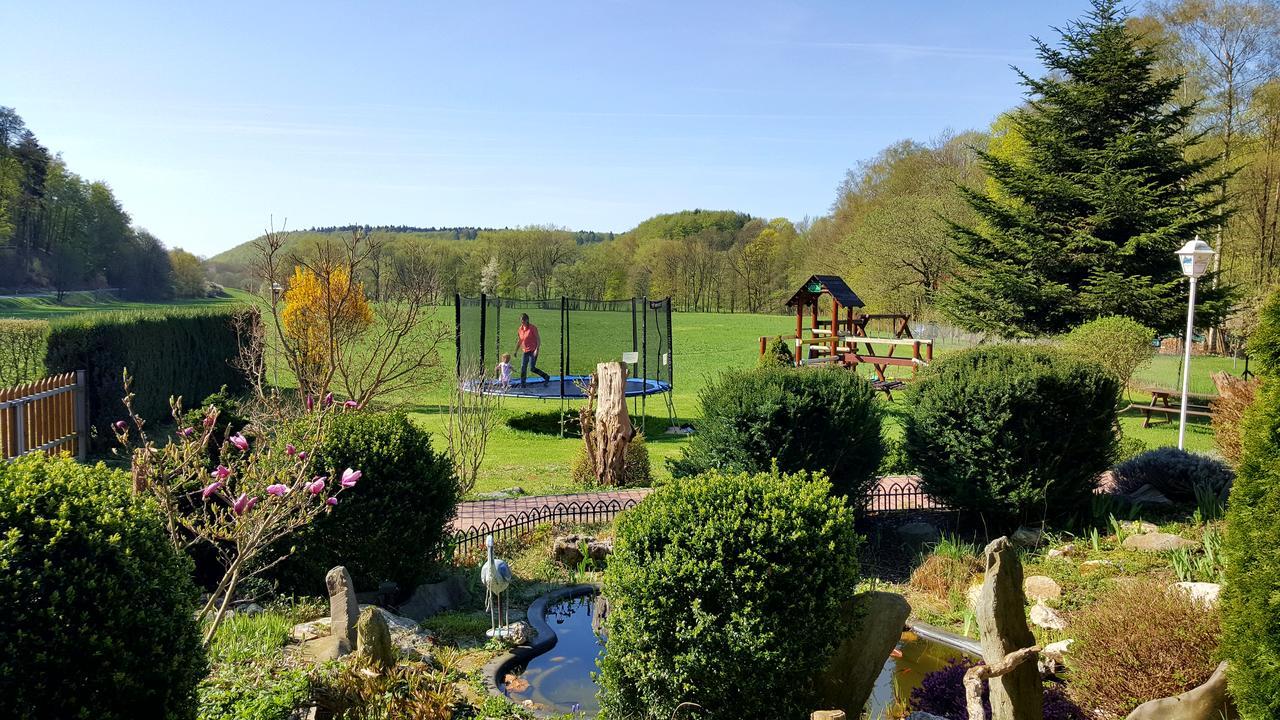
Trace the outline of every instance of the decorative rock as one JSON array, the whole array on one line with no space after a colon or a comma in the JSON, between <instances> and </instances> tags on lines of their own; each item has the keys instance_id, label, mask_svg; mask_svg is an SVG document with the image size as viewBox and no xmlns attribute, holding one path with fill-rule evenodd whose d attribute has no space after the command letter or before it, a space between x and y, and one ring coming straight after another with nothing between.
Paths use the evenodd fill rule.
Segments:
<instances>
[{"instance_id":1,"label":"decorative rock","mask_svg":"<svg viewBox=\"0 0 1280 720\"><path fill-rule=\"evenodd\" d=\"M941 534L937 527L929 523L916 521L904 524L895 528L894 532L905 547L915 551L919 551L940 540Z\"/></svg>"},{"instance_id":2,"label":"decorative rock","mask_svg":"<svg viewBox=\"0 0 1280 720\"><path fill-rule=\"evenodd\" d=\"M1038 658L1041 675L1045 677L1056 676L1065 669L1065 656L1069 647L1074 642L1071 638L1046 645L1042 650Z\"/></svg>"},{"instance_id":3,"label":"decorative rock","mask_svg":"<svg viewBox=\"0 0 1280 720\"><path fill-rule=\"evenodd\" d=\"M514 487L477 494L473 497L478 500L499 500L522 496L527 493L522 487L514 486Z\"/></svg>"},{"instance_id":4,"label":"decorative rock","mask_svg":"<svg viewBox=\"0 0 1280 720\"><path fill-rule=\"evenodd\" d=\"M1033 575L1026 578L1023 584L1023 590L1027 597L1033 600L1053 600L1061 597L1061 588L1053 579L1042 575Z\"/></svg>"},{"instance_id":5,"label":"decorative rock","mask_svg":"<svg viewBox=\"0 0 1280 720\"><path fill-rule=\"evenodd\" d=\"M1007 538L1001 537L993 541L984 549L985 577L976 611L984 659L989 664L1002 660L1011 652L1036 645L1035 639L1027 624L1024 608L1022 568L1016 551ZM1040 717L1042 713L1043 691L1039 674L1034 663L1024 663L1007 674L990 679L988 685L993 720L1015 720Z\"/></svg>"},{"instance_id":6,"label":"decorative rock","mask_svg":"<svg viewBox=\"0 0 1280 720\"><path fill-rule=\"evenodd\" d=\"M1197 546L1196 542L1171 534L1156 532L1143 534L1131 535L1124 539L1122 546L1127 549L1148 552L1168 552L1183 549L1193 548Z\"/></svg>"},{"instance_id":7,"label":"decorative rock","mask_svg":"<svg viewBox=\"0 0 1280 720\"><path fill-rule=\"evenodd\" d=\"M1169 590L1183 592L1195 603L1207 609L1211 609L1217 605L1221 588L1218 583L1196 582L1178 582L1169 586Z\"/></svg>"},{"instance_id":8,"label":"decorative rock","mask_svg":"<svg viewBox=\"0 0 1280 720\"><path fill-rule=\"evenodd\" d=\"M1024 548L1031 548L1038 547L1041 543L1043 539L1043 532L1041 528L1029 527L1024 526L1017 529L1010 538L1013 543Z\"/></svg>"},{"instance_id":9,"label":"decorative rock","mask_svg":"<svg viewBox=\"0 0 1280 720\"><path fill-rule=\"evenodd\" d=\"M1044 604L1043 601L1038 601L1032 608L1030 612L1030 622L1040 627L1053 630L1064 630L1067 626L1066 622L1059 613Z\"/></svg>"},{"instance_id":10,"label":"decorative rock","mask_svg":"<svg viewBox=\"0 0 1280 720\"><path fill-rule=\"evenodd\" d=\"M330 633L331 618L326 617L297 624L291 629L291 637L298 642L304 642L318 638L327 637Z\"/></svg>"},{"instance_id":11,"label":"decorative rock","mask_svg":"<svg viewBox=\"0 0 1280 720\"><path fill-rule=\"evenodd\" d=\"M263 607L256 603L252 602L238 606L234 609L238 613L248 615L254 615L259 614L265 611Z\"/></svg>"},{"instance_id":12,"label":"decorative rock","mask_svg":"<svg viewBox=\"0 0 1280 720\"><path fill-rule=\"evenodd\" d=\"M898 642L911 609L905 598L898 594L879 591L869 591L855 595L844 607L845 617L860 618L858 629L839 643L824 672L818 677L817 684L822 706L842 710L851 717L860 717L886 661Z\"/></svg>"},{"instance_id":13,"label":"decorative rock","mask_svg":"<svg viewBox=\"0 0 1280 720\"><path fill-rule=\"evenodd\" d=\"M1174 504L1162 493L1149 484L1145 484L1137 489L1125 496L1133 503L1151 506L1171 506Z\"/></svg>"},{"instance_id":14,"label":"decorative rock","mask_svg":"<svg viewBox=\"0 0 1280 720\"><path fill-rule=\"evenodd\" d=\"M518 621L497 629L498 634L497 636L506 642L513 645L527 645L536 637L536 632L528 622L522 621Z\"/></svg>"},{"instance_id":15,"label":"decorative rock","mask_svg":"<svg viewBox=\"0 0 1280 720\"><path fill-rule=\"evenodd\" d=\"M1121 527L1126 532L1136 534L1146 534L1159 532L1159 528L1154 524L1149 522L1138 520L1123 523Z\"/></svg>"},{"instance_id":16,"label":"decorative rock","mask_svg":"<svg viewBox=\"0 0 1280 720\"><path fill-rule=\"evenodd\" d=\"M363 610L357 622L357 653L366 658L376 667L385 672L396 665L397 652L392 642L389 626L380 610L371 606Z\"/></svg>"},{"instance_id":17,"label":"decorative rock","mask_svg":"<svg viewBox=\"0 0 1280 720\"><path fill-rule=\"evenodd\" d=\"M344 566L336 566L328 572L325 579L329 595L331 624L330 629L330 636L334 639L336 656L340 657L353 651L356 646L356 624L358 620L358 603L355 596L352 578Z\"/></svg>"},{"instance_id":18,"label":"decorative rock","mask_svg":"<svg viewBox=\"0 0 1280 720\"><path fill-rule=\"evenodd\" d=\"M453 575L440 582L420 585L406 602L399 607L400 613L406 617L419 622L439 613L454 609L465 603L469 595L467 580L463 575Z\"/></svg>"},{"instance_id":19,"label":"decorative rock","mask_svg":"<svg viewBox=\"0 0 1280 720\"><path fill-rule=\"evenodd\" d=\"M1125 720L1214 720L1236 717L1235 709L1228 696L1226 675L1227 663L1222 661L1207 681L1203 684L1179 695L1150 701L1139 706L1127 716Z\"/></svg>"},{"instance_id":20,"label":"decorative rock","mask_svg":"<svg viewBox=\"0 0 1280 720\"><path fill-rule=\"evenodd\" d=\"M585 543L587 554L596 569L602 568L607 561L608 556L612 553L612 540L598 540L592 536L571 534L554 538L552 545L552 554L554 559L567 567L576 568L581 564L584 557L582 550Z\"/></svg>"},{"instance_id":21,"label":"decorative rock","mask_svg":"<svg viewBox=\"0 0 1280 720\"><path fill-rule=\"evenodd\" d=\"M1065 657L1068 652L1071 645L1075 642L1074 639L1066 639L1043 646L1042 654L1056 657L1060 659Z\"/></svg>"},{"instance_id":22,"label":"decorative rock","mask_svg":"<svg viewBox=\"0 0 1280 720\"><path fill-rule=\"evenodd\" d=\"M1107 560L1089 560L1081 563L1080 568L1082 572L1086 572L1100 570L1106 568L1113 568L1118 566L1113 561Z\"/></svg>"},{"instance_id":23,"label":"decorative rock","mask_svg":"<svg viewBox=\"0 0 1280 720\"><path fill-rule=\"evenodd\" d=\"M1075 549L1073 544L1068 544L1059 549L1060 548L1052 548L1047 551L1046 557L1050 559L1064 559L1073 553Z\"/></svg>"}]
</instances>

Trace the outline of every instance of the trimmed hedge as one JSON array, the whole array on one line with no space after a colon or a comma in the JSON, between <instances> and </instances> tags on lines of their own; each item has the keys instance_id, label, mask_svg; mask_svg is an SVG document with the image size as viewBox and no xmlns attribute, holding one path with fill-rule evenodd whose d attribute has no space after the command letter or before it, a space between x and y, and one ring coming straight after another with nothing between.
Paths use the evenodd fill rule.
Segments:
<instances>
[{"instance_id":1,"label":"trimmed hedge","mask_svg":"<svg viewBox=\"0 0 1280 720\"><path fill-rule=\"evenodd\" d=\"M429 433L412 423L404 413L349 412L334 416L321 447L314 451L318 468L337 473L350 466L363 472L358 485L343 495L341 503L287 540L296 549L277 573L283 587L301 594L323 594L325 573L337 564L346 566L359 590L376 590L383 581L392 581L408 592L427 579L442 558L449 537L449 526L460 498L453 468L446 454L433 451Z\"/></svg>"},{"instance_id":2,"label":"trimmed hedge","mask_svg":"<svg viewBox=\"0 0 1280 720\"><path fill-rule=\"evenodd\" d=\"M702 707L699 717L771 720L806 717L816 704L815 679L826 666L836 642L850 631L840 605L854 593L858 578L854 516L825 479L775 473L727 475L712 473L661 488L617 520L614 550L604 574L603 591L610 605L605 623L610 648L601 661L601 702L609 718L670 718L678 704L691 701Z\"/></svg>"},{"instance_id":3,"label":"trimmed hedge","mask_svg":"<svg viewBox=\"0 0 1280 720\"><path fill-rule=\"evenodd\" d=\"M1228 504L1226 532L1223 549L1225 580L1222 601L1224 658L1230 660L1228 684L1244 719L1280 717L1280 597L1275 590L1280 586L1280 452L1280 352L1275 345L1280 339L1280 293L1273 293L1265 305L1258 326L1249 343L1250 357L1257 359L1263 379L1256 401L1245 414L1242 430L1243 454Z\"/></svg>"},{"instance_id":4,"label":"trimmed hedge","mask_svg":"<svg viewBox=\"0 0 1280 720\"><path fill-rule=\"evenodd\" d=\"M159 513L151 501L132 494L125 473L36 454L0 466L0 613L6 628L0 635L0 717L24 719L134 720L138 718L183 719L195 716L195 690L207 666L194 616L197 596L190 560L171 545Z\"/></svg>"},{"instance_id":5,"label":"trimmed hedge","mask_svg":"<svg viewBox=\"0 0 1280 720\"><path fill-rule=\"evenodd\" d=\"M699 393L703 417L680 458L668 461L674 477L689 477L711 470L767 472L775 465L783 472L824 471L837 493L857 504L874 486L883 450L881 438L881 412L870 383L845 369L761 367L748 370L729 371Z\"/></svg>"},{"instance_id":6,"label":"trimmed hedge","mask_svg":"<svg viewBox=\"0 0 1280 720\"><path fill-rule=\"evenodd\" d=\"M8 387L40 379L44 374L44 360L49 332L49 323L41 320L0 319L0 387Z\"/></svg>"},{"instance_id":7,"label":"trimmed hedge","mask_svg":"<svg viewBox=\"0 0 1280 720\"><path fill-rule=\"evenodd\" d=\"M177 309L139 312L88 314L51 323L44 363L47 374L85 370L88 387L89 421L101 437L112 438L107 426L124 414L122 372L126 367L134 379L135 410L148 421L165 423L170 416L169 396L182 396L187 407L225 386L232 394L246 387L246 377L230 363L240 350L234 318L250 309L212 309Z\"/></svg>"},{"instance_id":8,"label":"trimmed hedge","mask_svg":"<svg viewBox=\"0 0 1280 720\"><path fill-rule=\"evenodd\" d=\"M1105 369L1043 346L1007 345L973 350L950 356L930 366L904 395L905 446L912 465L920 471L925 492L953 508L982 515L994 530L1088 512L1099 475L1111 466L1119 448L1115 417L1121 389L1119 379Z\"/></svg>"}]
</instances>

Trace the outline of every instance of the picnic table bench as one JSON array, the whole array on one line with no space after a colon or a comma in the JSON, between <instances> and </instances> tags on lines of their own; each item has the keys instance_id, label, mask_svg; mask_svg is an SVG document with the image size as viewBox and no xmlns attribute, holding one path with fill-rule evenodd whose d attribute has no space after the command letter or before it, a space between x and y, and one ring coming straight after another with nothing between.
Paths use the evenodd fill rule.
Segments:
<instances>
[{"instance_id":1,"label":"picnic table bench","mask_svg":"<svg viewBox=\"0 0 1280 720\"><path fill-rule=\"evenodd\" d=\"M1180 414L1182 395L1178 391L1160 388L1137 388L1152 395L1150 402L1145 405L1131 403L1125 410L1138 410L1144 414L1143 428L1147 428L1154 424L1172 423L1172 415ZM1215 396L1207 394L1188 392L1187 396L1188 402L1187 416L1212 417L1209 403ZM1153 413L1164 417L1153 421ZM1177 404L1171 404L1171 400Z\"/></svg>"}]
</instances>

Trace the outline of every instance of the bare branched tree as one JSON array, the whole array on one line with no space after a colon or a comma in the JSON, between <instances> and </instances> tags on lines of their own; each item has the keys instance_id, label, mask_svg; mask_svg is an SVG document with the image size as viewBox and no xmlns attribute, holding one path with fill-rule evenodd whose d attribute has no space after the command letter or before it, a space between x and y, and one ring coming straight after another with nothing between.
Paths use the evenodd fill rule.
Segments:
<instances>
[{"instance_id":1,"label":"bare branched tree","mask_svg":"<svg viewBox=\"0 0 1280 720\"><path fill-rule=\"evenodd\" d=\"M458 381L450 391L445 432L449 453L459 484L460 494L464 495L474 489L478 475L486 453L489 438L500 419L502 395L491 391L485 380L485 370L473 364L464 367Z\"/></svg>"}]
</instances>

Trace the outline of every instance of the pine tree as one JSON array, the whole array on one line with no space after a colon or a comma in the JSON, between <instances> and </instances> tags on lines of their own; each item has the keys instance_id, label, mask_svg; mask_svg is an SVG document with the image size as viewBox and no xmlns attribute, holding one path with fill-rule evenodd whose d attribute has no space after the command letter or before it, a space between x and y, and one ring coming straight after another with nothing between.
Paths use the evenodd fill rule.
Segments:
<instances>
[{"instance_id":1,"label":"pine tree","mask_svg":"<svg viewBox=\"0 0 1280 720\"><path fill-rule=\"evenodd\" d=\"M1196 159L1188 152L1200 139L1187 131L1195 107L1173 103L1181 78L1162 79L1154 72L1159 48L1144 47L1127 27L1115 0L1094 0L1092 12L1062 30L1059 48L1035 40L1048 74L1037 80L1018 70L1028 103L1011 115L1011 128L1026 144L1015 158L978 151L991 180L986 192L959 188L980 219L975 226L952 225L951 233L962 269L941 297L943 308L956 322L971 329L1019 338L1060 332L1100 316L1123 315L1163 332L1176 332L1185 320L1186 285L1173 253L1197 233L1207 237L1222 220L1221 199L1215 192L1226 177L1214 171L1216 158ZM1202 281L1197 316L1208 321L1226 310L1226 288L1215 290Z\"/></svg>"}]
</instances>

